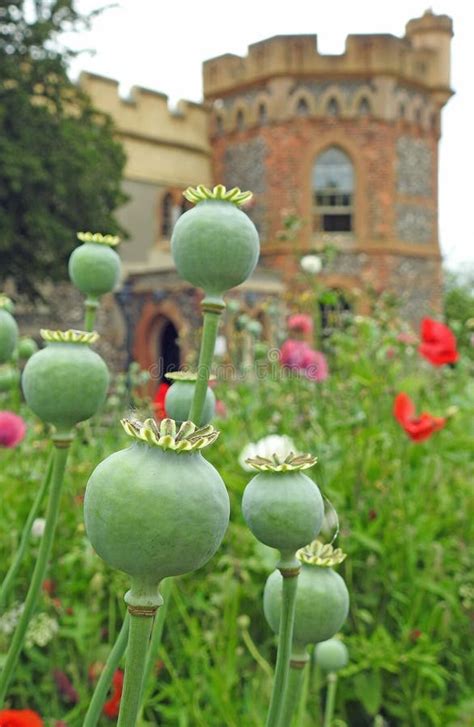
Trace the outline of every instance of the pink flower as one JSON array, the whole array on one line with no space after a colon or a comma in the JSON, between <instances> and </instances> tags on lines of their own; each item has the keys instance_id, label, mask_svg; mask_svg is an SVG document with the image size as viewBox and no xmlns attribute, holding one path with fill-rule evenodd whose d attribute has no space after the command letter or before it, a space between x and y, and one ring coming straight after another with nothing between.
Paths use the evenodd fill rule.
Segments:
<instances>
[{"instance_id":1,"label":"pink flower","mask_svg":"<svg viewBox=\"0 0 474 727\"><path fill-rule=\"evenodd\" d=\"M311 316L304 314L295 314L289 317L287 325L290 331L296 331L300 333L307 334L311 334L313 330L313 322Z\"/></svg>"},{"instance_id":2,"label":"pink flower","mask_svg":"<svg viewBox=\"0 0 474 727\"><path fill-rule=\"evenodd\" d=\"M288 339L282 346L280 350L280 361L281 365L304 375L309 379L317 381L325 380L328 376L328 368L325 356L320 352L313 350L306 342L292 339Z\"/></svg>"},{"instance_id":3,"label":"pink flower","mask_svg":"<svg viewBox=\"0 0 474 727\"><path fill-rule=\"evenodd\" d=\"M325 357L321 352L311 349L309 349L304 361L304 373L307 378L316 381L322 381L327 379L329 374L327 362Z\"/></svg>"},{"instance_id":4,"label":"pink flower","mask_svg":"<svg viewBox=\"0 0 474 727\"><path fill-rule=\"evenodd\" d=\"M26 425L24 421L20 416L8 411L0 411L0 447L14 448L21 442L25 435L26 431Z\"/></svg>"}]
</instances>

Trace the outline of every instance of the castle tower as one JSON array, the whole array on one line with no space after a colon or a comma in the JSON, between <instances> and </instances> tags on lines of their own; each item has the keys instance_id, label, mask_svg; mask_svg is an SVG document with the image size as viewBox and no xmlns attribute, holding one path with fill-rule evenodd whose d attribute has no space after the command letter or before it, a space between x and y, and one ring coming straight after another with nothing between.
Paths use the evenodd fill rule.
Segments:
<instances>
[{"instance_id":1,"label":"castle tower","mask_svg":"<svg viewBox=\"0 0 474 727\"><path fill-rule=\"evenodd\" d=\"M344 292L357 288L392 291L403 299L403 314L414 320L440 306L441 261L438 238L438 147L441 109L450 97L450 46L453 24L449 17L428 11L420 18L408 21L404 38L387 35L352 35L347 38L345 52L340 55L320 55L315 35L278 36L251 45L245 58L229 54L204 62L204 100L212 102L211 139L214 180L254 191L254 207L248 211L261 232L263 266L281 270L288 282L294 274L301 254L315 252L332 243L340 252L333 265L325 270L326 284ZM281 239L284 216L295 214L304 222L297 240Z\"/></svg>"}]
</instances>

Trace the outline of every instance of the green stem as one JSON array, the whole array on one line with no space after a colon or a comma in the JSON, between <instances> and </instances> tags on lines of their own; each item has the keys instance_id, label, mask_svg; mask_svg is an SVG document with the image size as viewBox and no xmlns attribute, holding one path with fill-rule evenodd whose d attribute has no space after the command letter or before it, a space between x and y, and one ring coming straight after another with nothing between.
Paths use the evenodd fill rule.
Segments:
<instances>
[{"instance_id":1,"label":"green stem","mask_svg":"<svg viewBox=\"0 0 474 727\"><path fill-rule=\"evenodd\" d=\"M71 437L62 437L57 436L54 441L55 447L50 489L45 528L38 552L38 556L24 605L22 613L13 636L0 678L0 709L3 704L22 648L29 623L36 607L52 548L59 511L61 493L68 453Z\"/></svg>"},{"instance_id":2,"label":"green stem","mask_svg":"<svg viewBox=\"0 0 474 727\"><path fill-rule=\"evenodd\" d=\"M285 727L289 727L292 723L293 718L297 711L301 699L301 695L306 671L306 663L301 664L299 661L297 665L290 664L288 682L285 698L281 714L280 723Z\"/></svg>"},{"instance_id":3,"label":"green stem","mask_svg":"<svg viewBox=\"0 0 474 727\"><path fill-rule=\"evenodd\" d=\"M152 635L146 659L145 665L143 685L143 690L146 690L147 686L150 681L152 672L155 666L158 657L158 653L160 648L164 626L169 606L169 602L173 583L171 577L164 580L160 586L160 592L163 599L163 604L158 610L153 627Z\"/></svg>"},{"instance_id":4,"label":"green stem","mask_svg":"<svg viewBox=\"0 0 474 727\"><path fill-rule=\"evenodd\" d=\"M19 545L13 560L0 588L0 611L5 606L8 594L14 581L31 538L31 531L33 523L37 515L50 481L54 456L50 455L46 472L40 487L37 492L23 529Z\"/></svg>"},{"instance_id":5,"label":"green stem","mask_svg":"<svg viewBox=\"0 0 474 727\"><path fill-rule=\"evenodd\" d=\"M111 650L96 686L84 720L83 727L95 727L100 719L103 707L106 700L113 676L117 668L126 649L129 635L129 629L130 617L127 610L121 629Z\"/></svg>"},{"instance_id":6,"label":"green stem","mask_svg":"<svg viewBox=\"0 0 474 727\"><path fill-rule=\"evenodd\" d=\"M324 720L324 727L331 727L332 722L334 714L335 702L337 686L337 673L329 673L328 678L328 687L327 691L325 711Z\"/></svg>"},{"instance_id":7,"label":"green stem","mask_svg":"<svg viewBox=\"0 0 474 727\"><path fill-rule=\"evenodd\" d=\"M90 332L94 331L96 316L99 303L97 299L92 297L88 297L85 302L85 331Z\"/></svg>"},{"instance_id":8,"label":"green stem","mask_svg":"<svg viewBox=\"0 0 474 727\"><path fill-rule=\"evenodd\" d=\"M220 315L224 309L225 305L223 301L219 299L210 299L206 298L202 303L202 308L204 315L201 345L196 382L193 400L189 415L189 419L198 425L200 423L208 385L214 354Z\"/></svg>"},{"instance_id":9,"label":"green stem","mask_svg":"<svg viewBox=\"0 0 474 727\"><path fill-rule=\"evenodd\" d=\"M270 706L265 727L285 727L281 721L281 715L286 693L293 634L297 584L299 569L288 569L280 567L283 576L282 591L282 600L280 616L279 639L273 687Z\"/></svg>"},{"instance_id":10,"label":"green stem","mask_svg":"<svg viewBox=\"0 0 474 727\"><path fill-rule=\"evenodd\" d=\"M148 644L153 624L153 615L137 615L131 613L128 645L127 651L124 686L117 727L135 727L139 711Z\"/></svg>"}]
</instances>

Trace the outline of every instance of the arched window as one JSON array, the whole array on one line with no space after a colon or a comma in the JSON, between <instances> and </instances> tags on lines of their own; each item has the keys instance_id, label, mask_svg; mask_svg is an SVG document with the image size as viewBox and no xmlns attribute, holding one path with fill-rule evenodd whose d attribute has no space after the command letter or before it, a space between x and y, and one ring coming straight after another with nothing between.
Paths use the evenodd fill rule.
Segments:
<instances>
[{"instance_id":1,"label":"arched window","mask_svg":"<svg viewBox=\"0 0 474 727\"><path fill-rule=\"evenodd\" d=\"M215 123L216 133L220 135L223 131L223 120L222 116L218 115L217 114L215 121Z\"/></svg>"},{"instance_id":2,"label":"arched window","mask_svg":"<svg viewBox=\"0 0 474 727\"><path fill-rule=\"evenodd\" d=\"M168 239L171 235L173 223L173 201L171 193L166 193L162 200L161 205L161 234L162 238Z\"/></svg>"},{"instance_id":3,"label":"arched window","mask_svg":"<svg viewBox=\"0 0 474 727\"><path fill-rule=\"evenodd\" d=\"M317 233L325 232L329 233L348 232L353 231L353 210L354 172L352 162L345 152L337 147L330 147L320 154L316 160L313 169L312 187L313 191L313 231Z\"/></svg>"},{"instance_id":4,"label":"arched window","mask_svg":"<svg viewBox=\"0 0 474 727\"><path fill-rule=\"evenodd\" d=\"M331 98L328 103L327 106L327 112L328 116L336 117L339 116L339 104L336 98Z\"/></svg>"},{"instance_id":5,"label":"arched window","mask_svg":"<svg viewBox=\"0 0 474 727\"><path fill-rule=\"evenodd\" d=\"M264 125L267 123L268 119L268 114L266 105L263 103L261 103L258 108L258 115L259 123L260 125Z\"/></svg>"},{"instance_id":6,"label":"arched window","mask_svg":"<svg viewBox=\"0 0 474 727\"><path fill-rule=\"evenodd\" d=\"M360 101L358 107L358 115L362 117L368 116L369 115L371 111L370 104L367 98L363 97Z\"/></svg>"},{"instance_id":7,"label":"arched window","mask_svg":"<svg viewBox=\"0 0 474 727\"><path fill-rule=\"evenodd\" d=\"M309 107L307 102L305 98L304 99L303 97L298 100L296 108L297 115L302 116L307 116L309 113Z\"/></svg>"},{"instance_id":8,"label":"arched window","mask_svg":"<svg viewBox=\"0 0 474 727\"><path fill-rule=\"evenodd\" d=\"M406 109L405 104L401 103L399 105L399 117L402 119L404 119L406 114Z\"/></svg>"},{"instance_id":9,"label":"arched window","mask_svg":"<svg viewBox=\"0 0 474 727\"><path fill-rule=\"evenodd\" d=\"M421 124L422 120L422 109L419 107L418 107L415 112L415 120L417 124Z\"/></svg>"},{"instance_id":10,"label":"arched window","mask_svg":"<svg viewBox=\"0 0 474 727\"><path fill-rule=\"evenodd\" d=\"M237 130L240 131L244 130L245 126L245 121L244 114L242 110L239 110L236 117L236 122Z\"/></svg>"}]
</instances>

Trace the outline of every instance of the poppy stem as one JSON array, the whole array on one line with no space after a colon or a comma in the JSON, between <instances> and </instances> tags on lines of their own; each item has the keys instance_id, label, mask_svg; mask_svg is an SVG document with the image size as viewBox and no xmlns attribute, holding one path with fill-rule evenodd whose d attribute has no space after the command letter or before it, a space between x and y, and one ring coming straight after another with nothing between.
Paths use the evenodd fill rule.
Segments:
<instances>
[{"instance_id":1,"label":"poppy stem","mask_svg":"<svg viewBox=\"0 0 474 727\"><path fill-rule=\"evenodd\" d=\"M292 646L297 584L300 567L299 562L294 557L291 561L281 561L278 566L283 577L282 586L282 600L280 617L279 636L276 665L271 700L266 723L266 727L272 727L287 726L282 720L282 711L286 696L289 673L289 664Z\"/></svg>"},{"instance_id":2,"label":"poppy stem","mask_svg":"<svg viewBox=\"0 0 474 727\"><path fill-rule=\"evenodd\" d=\"M117 727L135 727L139 711L142 691L148 645L153 625L154 614L150 612L148 615L130 613L130 623L125 672L124 685Z\"/></svg>"},{"instance_id":3,"label":"poppy stem","mask_svg":"<svg viewBox=\"0 0 474 727\"><path fill-rule=\"evenodd\" d=\"M333 720L335 704L336 693L337 687L337 673L331 672L328 676L328 686L327 691L325 711L324 720L324 727L331 727Z\"/></svg>"},{"instance_id":4,"label":"poppy stem","mask_svg":"<svg viewBox=\"0 0 474 727\"><path fill-rule=\"evenodd\" d=\"M36 518L50 481L53 464L53 455L51 454L49 458L46 473L39 489L38 489L23 529L20 541L13 560L0 588L0 610L3 610L6 603L7 597L19 569L31 537L31 532L33 523Z\"/></svg>"},{"instance_id":5,"label":"poppy stem","mask_svg":"<svg viewBox=\"0 0 474 727\"><path fill-rule=\"evenodd\" d=\"M96 686L83 723L83 727L96 727L101 716L104 704L106 700L113 676L117 668L126 649L129 635L129 631L130 617L127 611L120 631L107 659Z\"/></svg>"},{"instance_id":6,"label":"poppy stem","mask_svg":"<svg viewBox=\"0 0 474 727\"><path fill-rule=\"evenodd\" d=\"M146 659L143 683L143 692L145 693L147 686L151 679L151 673L156 663L161 642L165 622L169 605L169 600L172 592L173 582L171 578L163 580L163 584L160 588L160 592L163 598L163 604L159 609L154 624L149 648Z\"/></svg>"},{"instance_id":7,"label":"poppy stem","mask_svg":"<svg viewBox=\"0 0 474 727\"><path fill-rule=\"evenodd\" d=\"M287 690L281 714L281 724L289 727L292 723L293 718L297 711L300 702L306 669L306 662L293 662L293 659L290 663Z\"/></svg>"},{"instance_id":8,"label":"poppy stem","mask_svg":"<svg viewBox=\"0 0 474 727\"><path fill-rule=\"evenodd\" d=\"M64 435L57 434L53 438L55 449L53 459L53 466L47 510L45 528L39 549L37 559L24 605L24 607L13 636L0 678L0 709L3 704L19 657L21 652L29 623L34 613L40 593L52 548L59 512L61 492L69 449L72 438L72 434Z\"/></svg>"},{"instance_id":9,"label":"poppy stem","mask_svg":"<svg viewBox=\"0 0 474 727\"><path fill-rule=\"evenodd\" d=\"M220 316L225 308L225 304L223 300L219 298L206 297L201 304L204 316L200 351L196 383L195 387L193 400L189 415L190 420L199 427L206 395L214 353Z\"/></svg>"},{"instance_id":10,"label":"poppy stem","mask_svg":"<svg viewBox=\"0 0 474 727\"><path fill-rule=\"evenodd\" d=\"M93 332L95 324L96 316L99 305L99 301L95 298L91 297L87 297L85 303L85 324L84 322L85 331L89 332Z\"/></svg>"}]
</instances>

